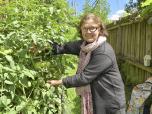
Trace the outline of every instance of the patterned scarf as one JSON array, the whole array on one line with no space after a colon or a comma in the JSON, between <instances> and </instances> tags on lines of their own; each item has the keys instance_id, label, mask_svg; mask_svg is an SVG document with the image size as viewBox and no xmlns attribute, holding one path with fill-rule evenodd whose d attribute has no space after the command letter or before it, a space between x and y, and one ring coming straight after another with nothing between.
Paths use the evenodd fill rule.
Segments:
<instances>
[{"instance_id":1,"label":"patterned scarf","mask_svg":"<svg viewBox=\"0 0 152 114\"><path fill-rule=\"evenodd\" d=\"M91 56L92 51L94 50L100 45L106 41L106 37L102 36L98 36L100 37L92 43L87 44L85 40L83 43L82 43L80 52L79 57L79 62L77 72L77 74L81 73L87 65L89 63ZM77 87L76 90L77 95L80 95L81 97L81 114L93 114L93 110L92 97L91 91L90 84L82 87Z\"/></svg>"}]
</instances>

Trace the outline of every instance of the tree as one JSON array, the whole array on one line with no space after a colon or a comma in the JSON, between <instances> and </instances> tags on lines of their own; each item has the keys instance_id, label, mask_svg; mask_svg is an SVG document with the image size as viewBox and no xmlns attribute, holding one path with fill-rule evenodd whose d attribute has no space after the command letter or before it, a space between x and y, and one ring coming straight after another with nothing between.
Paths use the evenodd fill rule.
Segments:
<instances>
[{"instance_id":1,"label":"tree","mask_svg":"<svg viewBox=\"0 0 152 114\"><path fill-rule=\"evenodd\" d=\"M108 14L110 10L109 6L107 2L107 0L85 0L85 2L83 12L86 13L94 13L99 16L100 16L101 19L105 22L107 22L108 16Z\"/></svg>"},{"instance_id":2,"label":"tree","mask_svg":"<svg viewBox=\"0 0 152 114\"><path fill-rule=\"evenodd\" d=\"M145 1L146 0L137 0L137 2L134 2L134 0L129 0L129 3L125 5L125 11L127 11L129 13L136 13L141 11L142 10L141 3Z\"/></svg>"},{"instance_id":3,"label":"tree","mask_svg":"<svg viewBox=\"0 0 152 114\"><path fill-rule=\"evenodd\" d=\"M152 0L144 0L146 1L142 3L141 6L143 8L142 15L143 16L147 14L150 14L152 11Z\"/></svg>"}]
</instances>

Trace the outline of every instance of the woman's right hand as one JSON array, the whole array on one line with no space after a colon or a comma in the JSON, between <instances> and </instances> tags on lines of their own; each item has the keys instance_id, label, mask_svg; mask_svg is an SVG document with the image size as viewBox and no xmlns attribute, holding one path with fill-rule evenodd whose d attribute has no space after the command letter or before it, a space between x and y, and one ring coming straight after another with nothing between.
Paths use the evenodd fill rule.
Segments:
<instances>
[{"instance_id":1,"label":"woman's right hand","mask_svg":"<svg viewBox=\"0 0 152 114\"><path fill-rule=\"evenodd\" d=\"M49 85L55 86L62 85L62 80L48 80L47 83L51 84Z\"/></svg>"}]
</instances>

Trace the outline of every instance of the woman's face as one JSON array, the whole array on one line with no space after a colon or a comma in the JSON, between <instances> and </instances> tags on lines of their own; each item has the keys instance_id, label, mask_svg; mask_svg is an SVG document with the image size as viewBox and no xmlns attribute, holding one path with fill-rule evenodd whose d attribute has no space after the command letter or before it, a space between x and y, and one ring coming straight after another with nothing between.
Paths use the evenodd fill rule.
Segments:
<instances>
[{"instance_id":1,"label":"woman's face","mask_svg":"<svg viewBox=\"0 0 152 114\"><path fill-rule=\"evenodd\" d=\"M89 19L85 21L85 23L81 26L81 30L83 39L89 43L91 43L95 41L98 37L100 32L100 28L98 24L93 21L95 20L91 19Z\"/></svg>"}]
</instances>

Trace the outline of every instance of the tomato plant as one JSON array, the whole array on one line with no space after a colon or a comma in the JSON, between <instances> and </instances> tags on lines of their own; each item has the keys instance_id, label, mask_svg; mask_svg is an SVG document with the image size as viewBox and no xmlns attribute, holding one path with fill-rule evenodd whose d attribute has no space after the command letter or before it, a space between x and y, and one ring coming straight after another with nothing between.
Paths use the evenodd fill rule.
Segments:
<instances>
[{"instance_id":1,"label":"tomato plant","mask_svg":"<svg viewBox=\"0 0 152 114\"><path fill-rule=\"evenodd\" d=\"M15 1L9 1L11 2L1 1L0 3L1 7L0 8L0 62L0 112L9 114L20 113L29 114L33 113L38 114L55 114L61 112L61 95L65 94L61 87L50 87L46 82L46 80L51 79L58 79L62 77L65 73L64 72L65 67L69 64L72 65L70 60L62 56L54 56L50 54L51 47L47 41L49 40L53 40L59 43L67 42L73 36L68 34L75 34L76 31L72 23L75 23L77 19L73 19L76 17L71 16L73 12L72 11L65 0L17 0ZM46 47L50 51L47 53L42 53ZM71 20L75 20L73 22Z\"/></svg>"}]
</instances>

